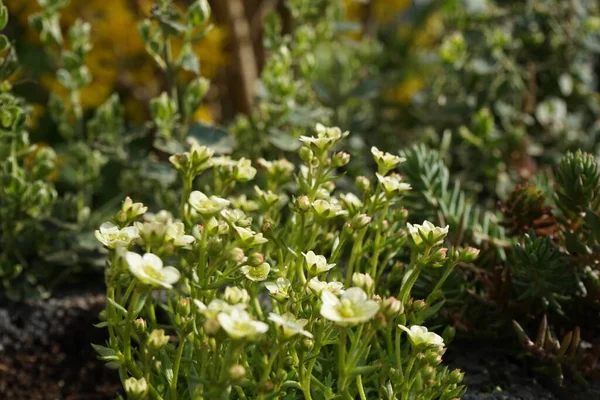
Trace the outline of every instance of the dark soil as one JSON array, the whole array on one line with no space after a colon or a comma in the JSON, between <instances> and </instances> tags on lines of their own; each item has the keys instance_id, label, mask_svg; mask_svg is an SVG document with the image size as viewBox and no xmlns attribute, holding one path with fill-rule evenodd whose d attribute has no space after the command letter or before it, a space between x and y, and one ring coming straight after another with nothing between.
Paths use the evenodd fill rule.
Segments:
<instances>
[{"instance_id":1,"label":"dark soil","mask_svg":"<svg viewBox=\"0 0 600 400\"><path fill-rule=\"evenodd\" d=\"M119 378L115 372L104 367L103 363L96 359L96 355L89 343L104 343L106 335L103 329L94 328L93 324L97 322L97 315L104 307L104 299L101 289L80 293L65 294L56 298L25 303L11 303L0 306L0 400L103 400L114 399L120 388Z\"/></svg>"},{"instance_id":2,"label":"dark soil","mask_svg":"<svg viewBox=\"0 0 600 400\"><path fill-rule=\"evenodd\" d=\"M465 372L464 382L467 386L467 393L461 399L466 400L564 400L593 400L600 399L600 382L590 382L589 387L570 382L566 382L562 388L545 379L543 375L535 375L532 371L532 366L527 358L519 358L513 355L509 347L495 344L462 340L453 342L445 356L445 362L452 368L458 368Z\"/></svg>"}]
</instances>

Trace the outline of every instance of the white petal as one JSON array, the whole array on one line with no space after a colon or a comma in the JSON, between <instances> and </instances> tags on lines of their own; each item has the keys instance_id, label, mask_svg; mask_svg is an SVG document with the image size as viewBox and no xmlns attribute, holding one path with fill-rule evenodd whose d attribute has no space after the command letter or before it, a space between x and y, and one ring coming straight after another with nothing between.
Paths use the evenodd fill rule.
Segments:
<instances>
[{"instance_id":1,"label":"white petal","mask_svg":"<svg viewBox=\"0 0 600 400\"><path fill-rule=\"evenodd\" d=\"M146 253L143 257L143 261L145 265L157 271L160 271L163 267L163 263L161 259L157 256L154 254L150 253Z\"/></svg>"},{"instance_id":2,"label":"white petal","mask_svg":"<svg viewBox=\"0 0 600 400\"><path fill-rule=\"evenodd\" d=\"M181 276L180 272L175 268L170 266L167 266L162 269L161 273L162 279L165 283L172 284L176 283L180 278Z\"/></svg>"},{"instance_id":3,"label":"white petal","mask_svg":"<svg viewBox=\"0 0 600 400\"><path fill-rule=\"evenodd\" d=\"M363 303L367 301L367 295L361 288L355 287L353 287L348 289L342 294L342 298L347 299L348 299L354 304L359 304Z\"/></svg>"},{"instance_id":4,"label":"white petal","mask_svg":"<svg viewBox=\"0 0 600 400\"><path fill-rule=\"evenodd\" d=\"M127 252L125 258L128 265L130 271L137 271L141 270L142 262L142 256L136 253L132 252Z\"/></svg>"}]
</instances>

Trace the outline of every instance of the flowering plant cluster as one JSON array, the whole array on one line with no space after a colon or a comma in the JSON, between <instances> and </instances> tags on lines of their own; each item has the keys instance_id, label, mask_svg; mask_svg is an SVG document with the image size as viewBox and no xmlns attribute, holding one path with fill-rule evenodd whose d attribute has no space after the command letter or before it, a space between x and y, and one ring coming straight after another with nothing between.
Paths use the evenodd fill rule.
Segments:
<instances>
[{"instance_id":1,"label":"flowering plant cluster","mask_svg":"<svg viewBox=\"0 0 600 400\"><path fill-rule=\"evenodd\" d=\"M350 162L348 154L335 150L348 132L317 124L315 136L302 136L299 154L303 161L297 170L285 159L258 162L261 173L247 161L215 156L210 149L192 142L190 151L170 157L184 183L179 211L150 213L144 205L126 199L120 212L95 233L109 251L106 274L107 304L100 325L109 329L109 342L94 347L110 367L118 369L125 389L131 398L177 399L212 398L311 398L453 399L463 393L462 374L439 365L448 342L453 338L452 328L440 336L423 325L442 303L442 285L458 262L473 262L479 252L474 249L448 249L443 247L449 227L438 227L426 221L422 224L406 224L407 211L401 207L403 195L412 188L394 171L403 159L374 148L372 152L379 171L373 181L361 175L356 182L357 192L337 191L340 169ZM413 299L412 288L422 274L442 269L426 299ZM251 191L244 182L257 182Z\"/></svg>"}]
</instances>

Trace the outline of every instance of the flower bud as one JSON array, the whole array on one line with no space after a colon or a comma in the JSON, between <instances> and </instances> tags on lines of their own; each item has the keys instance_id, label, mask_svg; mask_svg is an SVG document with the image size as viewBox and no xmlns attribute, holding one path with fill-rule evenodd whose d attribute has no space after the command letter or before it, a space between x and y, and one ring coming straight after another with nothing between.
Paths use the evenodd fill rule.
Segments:
<instances>
[{"instance_id":1,"label":"flower bud","mask_svg":"<svg viewBox=\"0 0 600 400\"><path fill-rule=\"evenodd\" d=\"M358 176L355 181L355 183L357 187L363 194L368 194L371 190L371 183L367 177L363 176Z\"/></svg>"},{"instance_id":2,"label":"flower bud","mask_svg":"<svg viewBox=\"0 0 600 400\"><path fill-rule=\"evenodd\" d=\"M387 297L383 302L382 307L382 311L385 316L390 319L394 319L399 314L403 313L404 309L401 301L394 297Z\"/></svg>"},{"instance_id":3,"label":"flower bud","mask_svg":"<svg viewBox=\"0 0 600 400\"><path fill-rule=\"evenodd\" d=\"M417 313L425 309L427 305L425 301L423 300L414 300L412 304L412 308L413 312L417 312Z\"/></svg>"},{"instance_id":4,"label":"flower bud","mask_svg":"<svg viewBox=\"0 0 600 400\"><path fill-rule=\"evenodd\" d=\"M338 152L333 155L332 160L332 165L335 167L342 167L348 164L350 160L350 156L351 155L346 152Z\"/></svg>"},{"instance_id":5,"label":"flower bud","mask_svg":"<svg viewBox=\"0 0 600 400\"><path fill-rule=\"evenodd\" d=\"M235 286L231 286L226 288L223 297L225 301L232 305L239 304L248 304L250 300L250 296L247 290Z\"/></svg>"},{"instance_id":6,"label":"flower bud","mask_svg":"<svg viewBox=\"0 0 600 400\"><path fill-rule=\"evenodd\" d=\"M446 260L448 248L441 248L437 250L431 255L431 259L430 259L432 263L437 264L441 263Z\"/></svg>"},{"instance_id":7,"label":"flower bud","mask_svg":"<svg viewBox=\"0 0 600 400\"><path fill-rule=\"evenodd\" d=\"M372 296L374 288L374 281L372 277L368 273L366 274L355 272L352 276L353 285L362 289L368 294L366 295Z\"/></svg>"},{"instance_id":8,"label":"flower bud","mask_svg":"<svg viewBox=\"0 0 600 400\"><path fill-rule=\"evenodd\" d=\"M310 163L314 157L314 154L312 150L307 147L301 147L299 151L299 155L302 160L307 163Z\"/></svg>"},{"instance_id":9,"label":"flower bud","mask_svg":"<svg viewBox=\"0 0 600 400\"><path fill-rule=\"evenodd\" d=\"M150 350L154 351L158 351L168 343L170 338L168 335L166 335L164 330L160 329L156 329L151 332L147 340L147 344Z\"/></svg>"},{"instance_id":10,"label":"flower bud","mask_svg":"<svg viewBox=\"0 0 600 400\"><path fill-rule=\"evenodd\" d=\"M182 317L185 317L189 315L191 310L190 304L190 300L187 298L181 297L178 301L176 310L178 315Z\"/></svg>"},{"instance_id":11,"label":"flower bud","mask_svg":"<svg viewBox=\"0 0 600 400\"><path fill-rule=\"evenodd\" d=\"M314 340L309 338L303 338L301 342L301 346L303 350L308 352L309 351L313 349L314 345Z\"/></svg>"},{"instance_id":12,"label":"flower bud","mask_svg":"<svg viewBox=\"0 0 600 400\"><path fill-rule=\"evenodd\" d=\"M464 377L464 373L459 369L456 369L452 371L449 376L452 383L457 384L458 384L462 381Z\"/></svg>"},{"instance_id":13,"label":"flower bud","mask_svg":"<svg viewBox=\"0 0 600 400\"><path fill-rule=\"evenodd\" d=\"M242 365L236 364L231 367L228 371L230 379L233 382L238 382L242 380L246 375L246 370Z\"/></svg>"},{"instance_id":14,"label":"flower bud","mask_svg":"<svg viewBox=\"0 0 600 400\"><path fill-rule=\"evenodd\" d=\"M469 263L473 262L478 258L480 251L481 250L471 247L467 247L469 248L463 249L459 252L459 260L462 262Z\"/></svg>"},{"instance_id":15,"label":"flower bud","mask_svg":"<svg viewBox=\"0 0 600 400\"><path fill-rule=\"evenodd\" d=\"M189 22L192 26L196 27L200 26L204 24L209 20L211 13L210 4L209 6L208 0L197 0L188 8L188 14L187 18Z\"/></svg>"},{"instance_id":16,"label":"flower bud","mask_svg":"<svg viewBox=\"0 0 600 400\"><path fill-rule=\"evenodd\" d=\"M303 195L297 198L296 199L296 204L299 210L303 212L305 212L311 209L311 205L310 201L308 197Z\"/></svg>"},{"instance_id":17,"label":"flower bud","mask_svg":"<svg viewBox=\"0 0 600 400\"><path fill-rule=\"evenodd\" d=\"M442 356L438 352L430 350L428 350L425 354L425 359L429 365L434 366L435 366L439 365L442 361Z\"/></svg>"},{"instance_id":18,"label":"flower bud","mask_svg":"<svg viewBox=\"0 0 600 400\"><path fill-rule=\"evenodd\" d=\"M371 217L365 214L356 214L352 220L352 226L356 229L362 229L368 226L372 219Z\"/></svg>"},{"instance_id":19,"label":"flower bud","mask_svg":"<svg viewBox=\"0 0 600 400\"><path fill-rule=\"evenodd\" d=\"M145 333L147 328L147 324L145 320L142 318L137 318L134 322L134 327L135 329L138 334L143 334Z\"/></svg>"},{"instance_id":20,"label":"flower bud","mask_svg":"<svg viewBox=\"0 0 600 400\"><path fill-rule=\"evenodd\" d=\"M242 262L244 260L245 256L243 249L242 249L238 247L233 247L235 248L231 248L228 252L228 260L233 262L238 263Z\"/></svg>"},{"instance_id":21,"label":"flower bud","mask_svg":"<svg viewBox=\"0 0 600 400\"><path fill-rule=\"evenodd\" d=\"M253 267L256 267L260 265L265 262L264 256L263 254L256 252L257 253L252 253L248 258L248 264Z\"/></svg>"},{"instance_id":22,"label":"flower bud","mask_svg":"<svg viewBox=\"0 0 600 400\"><path fill-rule=\"evenodd\" d=\"M148 391L148 386L146 381L144 377L138 379L131 377L124 381L124 388L127 393L128 399L141 399L145 397Z\"/></svg>"}]
</instances>

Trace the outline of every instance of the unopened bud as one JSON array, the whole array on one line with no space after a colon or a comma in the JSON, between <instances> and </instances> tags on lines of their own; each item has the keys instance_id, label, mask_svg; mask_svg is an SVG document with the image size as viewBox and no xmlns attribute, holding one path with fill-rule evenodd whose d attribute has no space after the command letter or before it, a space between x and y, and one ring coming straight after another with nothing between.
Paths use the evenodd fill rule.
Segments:
<instances>
[{"instance_id":1,"label":"unopened bud","mask_svg":"<svg viewBox=\"0 0 600 400\"><path fill-rule=\"evenodd\" d=\"M150 349L154 351L160 350L163 347L169 342L169 336L165 334L165 331L161 329L158 329L151 332L147 340L147 344Z\"/></svg>"},{"instance_id":2,"label":"unopened bud","mask_svg":"<svg viewBox=\"0 0 600 400\"><path fill-rule=\"evenodd\" d=\"M464 249L459 252L459 259L461 262L470 263L475 261L478 257L479 256L480 250L472 247L467 247L469 248Z\"/></svg>"},{"instance_id":3,"label":"unopened bud","mask_svg":"<svg viewBox=\"0 0 600 400\"><path fill-rule=\"evenodd\" d=\"M355 183L358 189L364 194L366 194L370 192L371 188L371 183L367 177L363 176L358 176L355 181Z\"/></svg>"},{"instance_id":4,"label":"unopened bud","mask_svg":"<svg viewBox=\"0 0 600 400\"><path fill-rule=\"evenodd\" d=\"M246 369L241 365L237 364L229 368L229 376L232 382L238 382L240 381L244 378L246 374Z\"/></svg>"},{"instance_id":5,"label":"unopened bud","mask_svg":"<svg viewBox=\"0 0 600 400\"><path fill-rule=\"evenodd\" d=\"M144 377L138 379L131 377L124 381L124 388L126 392L129 399L141 399L146 396L148 390L148 386L146 381Z\"/></svg>"}]
</instances>

